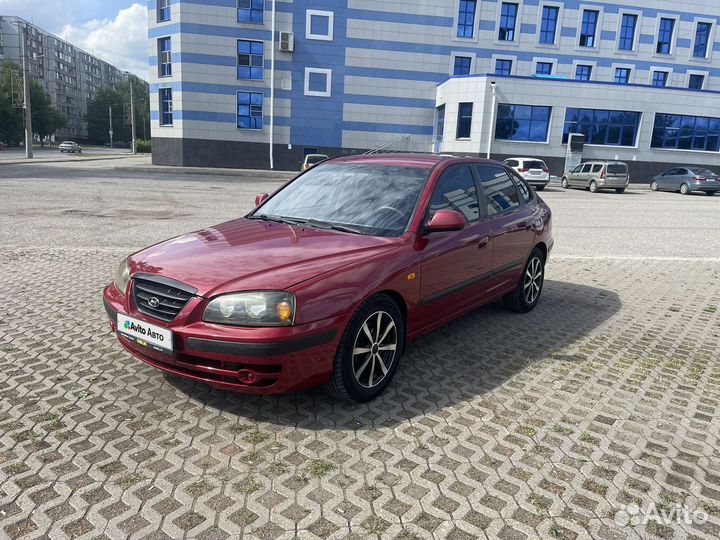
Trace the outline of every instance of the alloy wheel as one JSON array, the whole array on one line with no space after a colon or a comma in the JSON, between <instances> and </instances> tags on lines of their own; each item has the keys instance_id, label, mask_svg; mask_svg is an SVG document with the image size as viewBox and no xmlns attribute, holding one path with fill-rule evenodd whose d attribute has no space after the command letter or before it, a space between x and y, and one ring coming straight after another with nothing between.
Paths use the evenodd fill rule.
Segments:
<instances>
[{"instance_id":1,"label":"alloy wheel","mask_svg":"<svg viewBox=\"0 0 720 540\"><path fill-rule=\"evenodd\" d=\"M680 190L681 194L686 195L690 193L689 187L687 184L683 183L681 186Z\"/></svg>"},{"instance_id":2,"label":"alloy wheel","mask_svg":"<svg viewBox=\"0 0 720 540\"><path fill-rule=\"evenodd\" d=\"M534 257L527 266L523 282L523 291L525 299L528 305L532 305L537 299L540 293L543 279L543 271L542 262L538 257Z\"/></svg>"},{"instance_id":3,"label":"alloy wheel","mask_svg":"<svg viewBox=\"0 0 720 540\"><path fill-rule=\"evenodd\" d=\"M652 191L658 191L658 185L657 181L652 181L650 186Z\"/></svg>"},{"instance_id":4,"label":"alloy wheel","mask_svg":"<svg viewBox=\"0 0 720 540\"><path fill-rule=\"evenodd\" d=\"M370 389L380 384L386 377L396 357L398 342L398 330L393 317L385 311L377 311L370 315L361 326L356 336L352 352L352 368L355 379L362 387Z\"/></svg>"}]
</instances>

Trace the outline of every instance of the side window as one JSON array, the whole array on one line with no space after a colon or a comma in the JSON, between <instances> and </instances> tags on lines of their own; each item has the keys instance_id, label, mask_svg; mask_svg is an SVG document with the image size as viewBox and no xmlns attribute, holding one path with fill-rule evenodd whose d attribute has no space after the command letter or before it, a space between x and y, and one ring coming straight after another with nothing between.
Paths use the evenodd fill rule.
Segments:
<instances>
[{"instance_id":1,"label":"side window","mask_svg":"<svg viewBox=\"0 0 720 540\"><path fill-rule=\"evenodd\" d=\"M678 169L672 169L667 171L662 175L665 176L671 176L677 174Z\"/></svg>"},{"instance_id":2,"label":"side window","mask_svg":"<svg viewBox=\"0 0 720 540\"><path fill-rule=\"evenodd\" d=\"M585 164L583 167L581 172L583 173L587 173L591 172L592 166L591 164Z\"/></svg>"},{"instance_id":3,"label":"side window","mask_svg":"<svg viewBox=\"0 0 720 540\"><path fill-rule=\"evenodd\" d=\"M428 211L428 219L432 218L438 210L453 210L462 213L468 223L479 219L479 205L476 187L470 166L466 165L459 165L444 172L435 188Z\"/></svg>"},{"instance_id":4,"label":"side window","mask_svg":"<svg viewBox=\"0 0 720 540\"><path fill-rule=\"evenodd\" d=\"M510 210L517 209L520 205L520 200L517 188L504 169L500 169L496 167L481 165L477 167L485 197L487 215L492 216L503 213Z\"/></svg>"},{"instance_id":5,"label":"side window","mask_svg":"<svg viewBox=\"0 0 720 540\"><path fill-rule=\"evenodd\" d=\"M525 181L512 171L511 172L510 176L517 188L520 195L521 204L528 203L531 199L531 194L529 186L525 182Z\"/></svg>"},{"instance_id":6,"label":"side window","mask_svg":"<svg viewBox=\"0 0 720 540\"><path fill-rule=\"evenodd\" d=\"M579 165L570 172L574 173L578 173L582 171L583 165Z\"/></svg>"},{"instance_id":7,"label":"side window","mask_svg":"<svg viewBox=\"0 0 720 540\"><path fill-rule=\"evenodd\" d=\"M509 166L512 167L517 167L519 166L519 162L516 160L509 160L505 163Z\"/></svg>"},{"instance_id":8,"label":"side window","mask_svg":"<svg viewBox=\"0 0 720 540\"><path fill-rule=\"evenodd\" d=\"M685 169L679 168L675 174L684 176L689 174L689 171Z\"/></svg>"},{"instance_id":9,"label":"side window","mask_svg":"<svg viewBox=\"0 0 720 540\"><path fill-rule=\"evenodd\" d=\"M592 171L593 173L597 173L601 172L604 166L605 165L599 164L597 164L593 166Z\"/></svg>"}]
</instances>

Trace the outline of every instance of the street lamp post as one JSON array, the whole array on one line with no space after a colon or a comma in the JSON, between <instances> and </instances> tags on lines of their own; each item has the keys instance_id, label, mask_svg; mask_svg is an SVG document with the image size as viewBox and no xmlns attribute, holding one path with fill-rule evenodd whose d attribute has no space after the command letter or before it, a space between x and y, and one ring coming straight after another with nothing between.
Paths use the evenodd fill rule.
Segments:
<instances>
[{"instance_id":1,"label":"street lamp post","mask_svg":"<svg viewBox=\"0 0 720 540\"><path fill-rule=\"evenodd\" d=\"M112 150L113 146L113 136L112 113L112 105L110 105L109 108L109 129L110 147Z\"/></svg>"},{"instance_id":2,"label":"street lamp post","mask_svg":"<svg viewBox=\"0 0 720 540\"><path fill-rule=\"evenodd\" d=\"M28 70L27 33L27 29L24 25L21 30L21 43L22 49L21 54L22 58L24 106L25 114L25 140L26 158L30 159L33 158L32 135L32 126L31 105L29 77Z\"/></svg>"}]
</instances>

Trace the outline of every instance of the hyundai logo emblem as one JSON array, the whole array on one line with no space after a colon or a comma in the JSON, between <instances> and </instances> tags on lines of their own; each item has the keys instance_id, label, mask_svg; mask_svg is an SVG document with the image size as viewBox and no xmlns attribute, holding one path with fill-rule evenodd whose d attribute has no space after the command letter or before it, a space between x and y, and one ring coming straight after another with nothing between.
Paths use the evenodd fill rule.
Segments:
<instances>
[{"instance_id":1,"label":"hyundai logo emblem","mask_svg":"<svg viewBox=\"0 0 720 540\"><path fill-rule=\"evenodd\" d=\"M160 304L160 300L156 297L152 296L148 301L149 306L153 308L157 308Z\"/></svg>"}]
</instances>

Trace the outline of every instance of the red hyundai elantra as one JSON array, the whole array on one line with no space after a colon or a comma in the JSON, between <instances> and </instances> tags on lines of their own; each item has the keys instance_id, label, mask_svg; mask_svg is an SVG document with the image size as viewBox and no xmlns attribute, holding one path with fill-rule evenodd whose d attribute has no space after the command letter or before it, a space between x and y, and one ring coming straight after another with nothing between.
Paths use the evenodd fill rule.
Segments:
<instances>
[{"instance_id":1,"label":"red hyundai elantra","mask_svg":"<svg viewBox=\"0 0 720 540\"><path fill-rule=\"evenodd\" d=\"M104 289L104 304L121 345L139 359L162 370L228 389L259 393L279 393L323 384L334 396L357 402L370 401L389 386L407 342L483 304L502 298L513 311L528 312L536 306L542 293L545 263L552 245L550 209L515 172L494 161L433 155L386 155L348 157L329 160L309 169L270 196L258 196L256 209L243 218L174 238L135 253L121 263L115 281Z\"/></svg>"}]
</instances>

